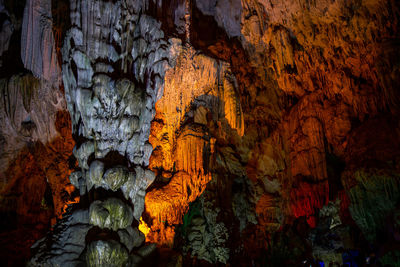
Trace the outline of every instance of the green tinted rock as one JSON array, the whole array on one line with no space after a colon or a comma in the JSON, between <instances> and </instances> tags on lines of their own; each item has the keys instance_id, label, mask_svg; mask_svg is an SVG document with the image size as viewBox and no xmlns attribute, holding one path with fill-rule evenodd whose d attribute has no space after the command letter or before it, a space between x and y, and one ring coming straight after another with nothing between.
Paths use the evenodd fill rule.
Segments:
<instances>
[{"instance_id":1,"label":"green tinted rock","mask_svg":"<svg viewBox=\"0 0 400 267\"><path fill-rule=\"evenodd\" d=\"M88 192L91 189L93 185L97 188L97 187L101 186L104 170L104 164L101 162L97 160L96 160L91 163L87 179L88 188Z\"/></svg>"},{"instance_id":2,"label":"green tinted rock","mask_svg":"<svg viewBox=\"0 0 400 267\"><path fill-rule=\"evenodd\" d=\"M379 260L383 267L384 266L400 266L400 251L392 250L394 251L390 251L380 258L380 260Z\"/></svg>"},{"instance_id":3,"label":"green tinted rock","mask_svg":"<svg viewBox=\"0 0 400 267\"><path fill-rule=\"evenodd\" d=\"M358 184L350 189L348 193L351 202L349 209L352 217L367 239L372 242L376 239L378 232L384 228L385 220L389 213L395 209L396 205L400 199L400 178L399 174L390 172L384 172L376 170L371 170L367 171L361 170L354 174Z\"/></svg>"},{"instance_id":4,"label":"green tinted rock","mask_svg":"<svg viewBox=\"0 0 400 267\"><path fill-rule=\"evenodd\" d=\"M117 267L126 266L128 262L128 253L126 249L117 242L113 240L106 241L98 240L100 241L95 241L89 244L87 249L86 256L86 260L87 266L94 266L99 267L97 266Z\"/></svg>"},{"instance_id":5,"label":"green tinted rock","mask_svg":"<svg viewBox=\"0 0 400 267\"><path fill-rule=\"evenodd\" d=\"M131 208L120 200L115 198L110 198L102 202L100 201L96 201L91 204L89 214L90 223L97 226L101 228L107 228L111 229L115 231L119 229L124 229L131 225L133 220L133 213Z\"/></svg>"},{"instance_id":6,"label":"green tinted rock","mask_svg":"<svg viewBox=\"0 0 400 267\"><path fill-rule=\"evenodd\" d=\"M119 189L128 179L129 172L127 168L122 166L117 166L106 171L103 177L104 182L111 190L115 191Z\"/></svg>"}]
</instances>

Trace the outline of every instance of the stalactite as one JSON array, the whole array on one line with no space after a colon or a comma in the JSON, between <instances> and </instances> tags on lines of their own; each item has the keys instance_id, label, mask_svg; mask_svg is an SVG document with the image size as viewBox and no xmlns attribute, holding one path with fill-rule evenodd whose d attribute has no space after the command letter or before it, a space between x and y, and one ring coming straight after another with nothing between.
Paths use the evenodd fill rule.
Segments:
<instances>
[{"instance_id":1,"label":"stalactite","mask_svg":"<svg viewBox=\"0 0 400 267\"><path fill-rule=\"evenodd\" d=\"M64 60L63 71L64 86L69 110L71 114L74 134L84 137L85 141L78 141L73 153L79 162L79 169L71 175L71 181L80 191L84 200L89 201L89 207L82 206L80 212L86 215L81 220L81 230L68 234L73 228L70 224L64 228L63 233L69 235L68 240L79 247L79 253L86 247L86 252L83 258L75 258L76 262L85 259L87 266L106 265L142 261L137 254L129 254L134 247L128 245L133 241L136 247L141 246L141 234L133 227L132 219L139 220L143 210L145 190L153 181L156 176L147 168L152 148L147 141L150 129L150 122L154 115L154 106L163 85L162 80L168 63L169 51L158 21L133 9L129 9L127 3L104 1L89 1L71 0L71 15L72 27L64 40L63 55ZM121 243L106 239L99 241L88 240L88 243L82 243L74 234L91 235L95 232L99 235L108 228L115 232L128 232L127 238L121 239ZM32 263L40 263L43 259L50 264L64 262L66 258L62 256L46 256L45 259L39 254L32 259ZM134 72L126 78L117 76L126 72L128 64L132 64ZM134 248L140 256L141 253L149 254L152 247ZM106 190L111 197L97 199L90 196L101 196L101 190ZM121 51L122 59L120 66L117 61L120 56L116 51ZM116 194L117 190L122 190L123 196ZM73 221L77 215L75 211L71 216ZM132 44L126 45L127 39ZM91 156L97 160L91 161ZM67 253L70 248L64 248ZM43 246L39 241L38 246Z\"/></svg>"},{"instance_id":2,"label":"stalactite","mask_svg":"<svg viewBox=\"0 0 400 267\"><path fill-rule=\"evenodd\" d=\"M50 0L28 0L24 3L8 0L0 2L0 59L1 63L0 98L0 169L7 169L6 173L0 172L0 206L7 212L14 211L40 224L53 213L59 218L48 235L33 246L31 265L153 265L151 253L170 266L211 264L264 265L278 260L282 266L297 266L320 254L325 261L340 259L344 265L347 258L339 254L339 247L361 249L364 236L390 258L397 254L385 253L398 242L398 213L399 105L399 4L395 1L333 1L185 0L164 1L158 0L69 0L69 20L64 20ZM55 121L67 107L71 117L72 135ZM57 90L62 75L66 102ZM157 243L159 252L154 253L155 245L143 245L144 240ZM319 244L325 237L331 251ZM31 187L36 189L29 198L25 194ZM341 223L328 223L340 216ZM179 260L168 262L177 253Z\"/></svg>"},{"instance_id":3,"label":"stalactite","mask_svg":"<svg viewBox=\"0 0 400 267\"><path fill-rule=\"evenodd\" d=\"M60 71L57 59L55 42L52 30L51 0L30 0L26 2L22 31L21 46L21 57L26 68L32 71L35 77L44 79L50 82L56 86L58 86L60 81Z\"/></svg>"}]
</instances>

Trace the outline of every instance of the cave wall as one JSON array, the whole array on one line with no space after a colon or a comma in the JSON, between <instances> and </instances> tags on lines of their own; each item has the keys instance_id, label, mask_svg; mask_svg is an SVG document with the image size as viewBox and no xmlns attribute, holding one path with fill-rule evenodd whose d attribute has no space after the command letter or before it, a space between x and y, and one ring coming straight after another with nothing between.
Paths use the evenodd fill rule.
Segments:
<instances>
[{"instance_id":1,"label":"cave wall","mask_svg":"<svg viewBox=\"0 0 400 267\"><path fill-rule=\"evenodd\" d=\"M57 58L57 43L53 36L53 30L59 26L52 23L52 11L62 9L60 4L51 9L50 2L43 6L41 1L0 1L1 17L1 62L0 66L1 88L0 120L1 124L0 172L1 182L0 188L1 238L1 258L6 266L24 265L30 256L30 247L50 229L67 209L68 205L79 201L79 197L68 178L75 163L71 159L74 142L72 138L70 117L66 109L66 103L62 86Z\"/></svg>"},{"instance_id":2,"label":"cave wall","mask_svg":"<svg viewBox=\"0 0 400 267\"><path fill-rule=\"evenodd\" d=\"M104 264L100 255L115 250L118 260L131 263L143 260L131 255L149 256L155 246L141 246L143 237L137 228L145 233L145 240L171 252L167 260L194 265L228 263L246 264L252 261L258 264L280 261L290 265L313 256L343 263L338 249L369 251L363 243L372 244L383 261L390 261L390 251L398 246L399 172L399 74L399 5L396 0L274 1L240 0L172 1L69 1L29 0L25 2L1 1L2 24L0 40L1 78L0 87L4 104L1 110L1 210L24 223L34 217L43 229L34 236L36 240L48 229L50 218L62 218L46 238L35 245L32 263ZM339 241L326 248L321 240L334 234ZM62 247L67 241L77 247Z\"/></svg>"},{"instance_id":3,"label":"cave wall","mask_svg":"<svg viewBox=\"0 0 400 267\"><path fill-rule=\"evenodd\" d=\"M238 255L255 255L254 250L267 248L271 234L304 218L309 228L315 228L322 220L319 210L336 200L340 202L340 214L343 220L360 228L366 238L371 242L376 231L382 231L382 219L390 217L398 207L398 145L399 135L398 104L398 25L399 5L392 1L229 1L192 1L191 11L190 44L205 57L217 60L218 75L214 74L214 67L196 55L185 59L191 63L177 64L184 74L183 78L176 69L172 76L166 75L164 96L156 106L157 111L150 140L155 149L150 161L157 175L156 184L147 194L144 220L148 233L145 239L166 246L173 246L175 234L183 234L186 241L184 248L199 259L224 263ZM229 69L230 85L221 80L221 63ZM188 205L203 192L201 196L192 210ZM187 210L196 219L182 217ZM372 209L364 210L375 202L382 203ZM203 179L202 172L207 172L212 178ZM355 248L358 244L347 244L346 249ZM221 93L213 93L215 85ZM254 237L246 233L256 231ZM392 236L384 242L392 242Z\"/></svg>"}]
</instances>

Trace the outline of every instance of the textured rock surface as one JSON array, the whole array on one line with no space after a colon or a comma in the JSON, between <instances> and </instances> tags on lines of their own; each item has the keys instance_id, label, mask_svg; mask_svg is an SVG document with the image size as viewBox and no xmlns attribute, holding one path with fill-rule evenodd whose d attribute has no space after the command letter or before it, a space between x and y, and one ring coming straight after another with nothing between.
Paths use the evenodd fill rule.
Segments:
<instances>
[{"instance_id":1,"label":"textured rock surface","mask_svg":"<svg viewBox=\"0 0 400 267\"><path fill-rule=\"evenodd\" d=\"M25 6L22 26L21 49L21 57L26 69L31 70L35 77L44 79L57 85L60 80L60 68L57 59L55 43L52 26L51 0L27 0Z\"/></svg>"},{"instance_id":2,"label":"textured rock surface","mask_svg":"<svg viewBox=\"0 0 400 267\"><path fill-rule=\"evenodd\" d=\"M0 13L3 17L7 17L6 18L2 20L2 23L0 33L0 57L2 56L5 51L7 51L10 43L11 36L14 30L14 27L9 17L9 13L6 9L4 5L3 0L0 4ZM0 61L0 68L2 65L2 61Z\"/></svg>"},{"instance_id":3,"label":"textured rock surface","mask_svg":"<svg viewBox=\"0 0 400 267\"><path fill-rule=\"evenodd\" d=\"M1 226L1 252L0 257L3 263L10 266L25 264L30 255L29 251L30 247L37 239L42 238L51 225L65 212L69 204L79 202L79 197L74 192L73 186L69 183L68 178L72 163L69 159L74 145L71 135L69 116L66 112L66 104L63 91L58 88L59 84L47 80L50 72L59 76L55 59L55 44L50 42L53 37L51 22L51 14L50 1L39 12L34 14L33 8L39 6L31 1L25 6L25 1L1 1L0 9L2 29L0 35L1 43L0 64L1 88L0 121L1 125L0 134L0 212L3 219ZM25 68L20 56L29 52L28 61L33 63ZM25 34L33 31L47 35L34 36ZM25 21L24 19L24 7L28 7ZM21 38L25 45L21 51ZM35 76L30 73L31 69ZM36 69L34 63L38 64Z\"/></svg>"},{"instance_id":4,"label":"textured rock surface","mask_svg":"<svg viewBox=\"0 0 400 267\"><path fill-rule=\"evenodd\" d=\"M156 177L148 168L152 147L148 142L151 121L155 113L155 103L162 95L163 80L168 64L171 41L166 41L159 22L152 17L142 13L141 1L130 2L122 1L113 2L107 1L80 1L71 0L70 5L71 28L67 32L62 51L63 65L62 70L66 99L72 122L72 131L77 142L73 152L79 163L79 170L70 178L79 188L83 198L90 204L89 213L89 222L93 227L87 236L99 236L94 240L88 239L82 245L87 246L84 257L87 265L92 266L106 265L119 266L128 263L128 252L120 242L124 243L130 248L139 246L137 237L132 244L131 236L135 231L133 219L139 220L143 210L145 191ZM119 233L123 238L118 242L104 235L106 228ZM150 254L143 252L142 258ZM45 259L44 264L48 264L49 260Z\"/></svg>"},{"instance_id":5,"label":"textured rock surface","mask_svg":"<svg viewBox=\"0 0 400 267\"><path fill-rule=\"evenodd\" d=\"M66 103L62 89L59 85L55 76L53 81L46 75L59 75L55 51L56 44L51 41L53 37L51 17L52 10L58 10L58 4L54 9L50 7L50 1L39 1L48 4L40 7L32 1L6 1L0 3L1 44L0 63L1 88L0 121L1 125L0 134L0 212L2 217L1 228L0 258L5 266L22 266L30 256L30 246L44 235L57 218L61 218L69 204L79 202L79 197L67 179L74 164L70 157L74 143L71 134L70 119L66 109ZM21 58L21 54L26 56L27 69L25 69ZM32 36L32 31L40 35ZM25 5L27 11L24 19Z\"/></svg>"},{"instance_id":6,"label":"textured rock surface","mask_svg":"<svg viewBox=\"0 0 400 267\"><path fill-rule=\"evenodd\" d=\"M138 230L137 228L128 227L125 229L119 230L118 233L121 243L125 245L128 250L129 251L130 251L134 248L141 246L144 241L145 237L143 233Z\"/></svg>"},{"instance_id":7,"label":"textured rock surface","mask_svg":"<svg viewBox=\"0 0 400 267\"><path fill-rule=\"evenodd\" d=\"M51 85L44 81L42 82L38 80L31 75L15 75L8 79L2 79L0 82L0 93L5 96L2 100L2 107L0 113L0 121L3 126L0 130L2 138L0 168L2 171L2 187L9 182L4 175L4 171L20 150L29 143L40 142L45 144L53 140L58 134L56 127L56 114L65 108L65 101L61 93L55 90Z\"/></svg>"},{"instance_id":8,"label":"textured rock surface","mask_svg":"<svg viewBox=\"0 0 400 267\"><path fill-rule=\"evenodd\" d=\"M75 194L73 187L69 182L68 176L71 171L68 160L72 154L72 149L75 144L71 136L69 114L65 111L56 113L56 129L60 135L48 143L33 142L21 149L3 173L8 182L0 191L1 199L0 209L3 219L1 237L1 258L10 265L23 265L29 256L30 246L45 234L51 223L55 223L55 217L60 218L67 208L69 204L79 202L79 195Z\"/></svg>"},{"instance_id":9,"label":"textured rock surface","mask_svg":"<svg viewBox=\"0 0 400 267\"><path fill-rule=\"evenodd\" d=\"M76 266L82 262L80 256L85 248L85 238L86 234L90 228L88 211L78 210L71 214L64 216L64 218L56 224L51 234L40 240L35 243L32 248L35 253L27 266L41 266L45 261L48 266Z\"/></svg>"},{"instance_id":10,"label":"textured rock surface","mask_svg":"<svg viewBox=\"0 0 400 267\"><path fill-rule=\"evenodd\" d=\"M397 173L384 172L371 169L369 173L362 170L360 170L354 173L354 177L358 184L350 189L349 192L350 204L349 209L352 217L363 233L367 240L372 241L376 240L377 236L384 227L384 223L390 212L394 210L400 199L399 184L400 178Z\"/></svg>"},{"instance_id":11,"label":"textured rock surface","mask_svg":"<svg viewBox=\"0 0 400 267\"><path fill-rule=\"evenodd\" d=\"M266 248L270 233L304 218L309 227L316 227L320 219L317 211L333 200L345 194L343 188L351 196L359 189L350 189L360 183L351 176L359 167L376 166L397 182L398 167L391 166L389 161L397 162L398 118L398 67L399 61L394 52L399 36L398 26L399 6L395 2L375 1L325 1L319 2L249 1L245 2L225 1L195 1L190 10L190 45L182 46L175 68L166 73L164 95L156 105L156 118L153 123L150 141L155 149L150 160L150 167L157 173L156 184L146 196L146 214L144 218L150 229L146 239L171 246L176 228L172 225L181 223L182 214L188 209L188 205L202 192L206 195L216 191L223 200L215 204L214 214L221 207L233 223L228 229L238 229L242 232L240 244L245 244L253 249ZM207 232L201 223L185 244L193 249L192 254L212 262L216 261L202 245L206 239ZM365 220L368 215L353 211L345 215ZM394 205L387 210L392 210L398 205L397 194L391 194ZM358 207L361 197L354 197L348 201ZM249 248L238 249L229 255L235 257ZM255 232L253 240L243 235L249 231ZM212 154L203 154L206 141ZM230 230L228 236L233 239L238 238L234 230ZM221 214L216 222L228 222ZM211 178L203 179L201 172L207 172ZM231 85L223 82L226 76ZM181 140L185 133L191 136ZM219 58L217 65L212 58ZM216 84L218 94L213 93ZM384 183L381 178L378 187ZM228 79L231 71L233 79Z\"/></svg>"},{"instance_id":12,"label":"textured rock surface","mask_svg":"<svg viewBox=\"0 0 400 267\"><path fill-rule=\"evenodd\" d=\"M90 224L97 226L101 228L108 228L116 231L119 229L124 229L132 224L133 217L131 208L120 200L115 198L109 198L103 202L99 201L96 201L91 204L89 211L89 220Z\"/></svg>"},{"instance_id":13,"label":"textured rock surface","mask_svg":"<svg viewBox=\"0 0 400 267\"><path fill-rule=\"evenodd\" d=\"M128 252L117 242L112 240L110 241L96 241L91 243L88 247L88 251L86 257L87 266L125 266L128 262Z\"/></svg>"},{"instance_id":14,"label":"textured rock surface","mask_svg":"<svg viewBox=\"0 0 400 267\"><path fill-rule=\"evenodd\" d=\"M186 247L184 247L184 251L191 251L191 255L196 256L200 259L213 263L221 263L226 264L229 259L230 250L227 246L227 242L229 238L229 234L226 225L222 222L217 222L217 218L221 210L213 199L215 196L206 192L204 196L200 198L202 208L197 212L199 213L191 216L193 216L188 224L186 231L187 238Z\"/></svg>"},{"instance_id":15,"label":"textured rock surface","mask_svg":"<svg viewBox=\"0 0 400 267\"><path fill-rule=\"evenodd\" d=\"M212 178L209 167L213 159L215 138L213 138L207 128L221 120L238 135L243 135L244 123L240 104L236 96L237 92L237 83L228 65L224 62L219 62L204 55L196 55L192 46L177 46L176 68L166 73L164 95L156 105L157 114L152 124L150 141L155 149L150 160L150 166L162 179L161 184L169 183L161 188L150 191L146 198L146 210L153 221L152 230L154 234L149 235L147 240L160 243L171 244L175 227L164 227L165 222L172 225L181 223L183 214L187 211L188 204L196 199L204 190L206 185Z\"/></svg>"},{"instance_id":16,"label":"textured rock surface","mask_svg":"<svg viewBox=\"0 0 400 267\"><path fill-rule=\"evenodd\" d=\"M69 180L80 191L81 201L76 207L90 215L92 224L84 232L85 240L75 238L67 225L64 231L80 242L79 251L66 246L61 257L51 253L51 238L39 244L32 262L51 265L58 261L66 263L71 249L70 262L85 261L89 265L108 264L153 265L151 254L158 253L160 262L196 266L210 264L298 266L315 258L346 264L355 248L360 251L359 259L374 255L383 263L395 262L400 238L396 212L400 208L398 187L400 150L399 97L399 2L386 0L256 1L216 0L194 1L92 1L72 0L67 3L69 19L60 20L60 11L50 7L50 1L31 1L22 6L20 19L15 18L17 2L6 1L6 15L2 17L1 59L10 69L1 72L4 113L2 121L5 148L1 166L6 168L19 149L29 140L51 140L51 125L41 124L39 106L33 92L43 92L43 114L58 114L46 101L63 104L49 85L58 72L56 62L61 62L66 102L71 115L72 131L76 144L69 162L73 172ZM11 68L10 59L16 50L23 55L22 62L38 79L20 72L20 63ZM38 189L31 203L39 203L48 182L38 179L31 183ZM148 241L157 243L159 248L155 251L155 245L142 246L143 237L137 230L138 221ZM47 179L52 188L56 188L57 171L50 171ZM13 36L22 30L22 52L15 44ZM29 165L22 155L14 164L25 163L33 172L37 163ZM55 62L54 50L59 52L66 28L62 51ZM53 170L53 165L41 164L40 170ZM10 26L14 27L7 50ZM111 210L103 205L113 201ZM39 154L30 152L29 160ZM53 201L59 211L61 202ZM53 190L53 199L61 191ZM58 171L71 172L63 166Z\"/></svg>"}]
</instances>

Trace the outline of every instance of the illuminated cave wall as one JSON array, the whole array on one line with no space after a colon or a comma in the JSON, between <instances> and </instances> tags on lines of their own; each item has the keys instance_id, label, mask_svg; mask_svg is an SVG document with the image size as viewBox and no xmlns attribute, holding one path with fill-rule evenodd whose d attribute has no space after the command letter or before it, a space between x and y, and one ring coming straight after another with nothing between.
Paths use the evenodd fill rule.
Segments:
<instances>
[{"instance_id":1,"label":"illuminated cave wall","mask_svg":"<svg viewBox=\"0 0 400 267\"><path fill-rule=\"evenodd\" d=\"M146 234L146 242L157 243L160 257L176 264L234 263L245 265L252 261L262 265L276 261L292 266L311 257L342 263L342 254L336 249L370 251L365 247L368 242L378 248L381 262L390 262L399 244L399 213L400 135L399 111L400 63L399 3L395 0L269 1L248 0L98 1L110 4L114 13L97 5L81 10L77 1L28 0L28 4L5 0L4 4L0 48L2 68L0 87L4 104L0 114L2 143L1 172L1 212L23 224L34 217L34 225L41 225L33 238L38 239L65 211L67 205L81 200L80 205L69 205L74 210L81 209L93 201L98 193L86 196L84 187L73 190L73 184L79 187L79 177L74 174L68 179L71 172L94 161L89 154L72 153L72 148L94 138L100 145L94 156L107 164L126 164L132 174L137 164L155 174L155 181L146 190L144 209L138 228ZM118 144L113 144L82 129L79 114L96 119L93 113L81 110L89 103L78 99L67 89L67 101L62 96L72 79L61 80L62 74L75 77L82 88L91 87L91 76L106 74L114 82L125 77L145 94L135 94L126 102L147 98L146 108L151 112L151 127L138 133L140 141L151 143L152 153L141 144L124 146L125 136L117 136ZM75 26L87 14L101 14L88 19L83 40ZM29 7L36 8L49 19L45 28L29 12ZM32 254L49 256L55 248L50 246ZM105 156L111 148L121 155L113 159ZM105 24L101 33L93 31L95 23ZM32 228L14 227L15 236ZM34 243L33 239L25 244L24 256L29 257L28 247ZM159 45L166 52L157 54L151 45ZM54 227L55 231L71 223L59 222ZM86 241L76 239L82 248L76 254L82 253ZM63 235L57 235L59 247L65 242ZM114 97L101 91L96 98ZM22 58L12 67L8 67L15 57ZM67 61L71 67L61 71L61 65ZM61 47L70 44L62 59ZM73 129L67 112L67 103L72 117ZM333 235L340 241L334 242L327 237ZM162 31L161 41L153 36ZM102 233L107 238L116 239L109 233ZM117 49L101 47L104 43ZM36 23L26 24L28 17ZM133 206L144 204L132 200ZM163 250L170 251L168 256L162 255ZM114 29L118 35L107 35ZM113 117L109 123L121 120Z\"/></svg>"},{"instance_id":2,"label":"illuminated cave wall","mask_svg":"<svg viewBox=\"0 0 400 267\"><path fill-rule=\"evenodd\" d=\"M75 142L72 137L70 116L67 111L63 88L60 82L59 52L60 40L53 37L53 30L62 31L62 26L48 19L41 22L39 17L33 18L28 5L25 9L25 1L1 1L0 6L1 21L0 82L1 99L0 110L0 156L0 194L1 232L0 256L5 266L22 266L30 256L30 247L49 230L67 209L68 204L79 202L79 193L76 193L68 178L75 164L71 157ZM41 13L50 17L53 12L55 18L59 18L58 14L65 8L65 2L52 7L48 5L41 6Z\"/></svg>"},{"instance_id":3,"label":"illuminated cave wall","mask_svg":"<svg viewBox=\"0 0 400 267\"><path fill-rule=\"evenodd\" d=\"M297 1L233 1L228 4L223 1L193 1L191 12L191 46L185 46L174 70L167 71L163 98L156 105L157 114L152 126L150 141L154 149L149 165L157 174L156 182L147 194L143 228L147 228L146 240L160 245L173 247L177 232L186 242L182 247L199 258L212 262L228 262L236 257L255 254L254 250L268 248L271 234L303 218L312 229L325 220L320 209L339 202L336 214L340 213L341 221L358 226L367 238L383 228L382 218L390 217L398 207L398 149L399 131L398 108L399 67L398 42L398 4L392 1ZM372 174L364 176L364 186L359 185L358 172L384 173L381 180ZM327 260L335 259L341 263L340 253L325 252ZM380 203L376 208L368 210L367 205L376 202ZM323 256L316 243L314 255ZM368 195L369 189L376 193L375 201ZM190 54L191 49L201 50L200 54ZM388 196L383 192L384 188L391 188ZM391 208L383 208L389 201ZM348 249L356 244L346 244ZM205 179L203 172L211 177ZM201 194L200 198L188 207Z\"/></svg>"}]
</instances>

